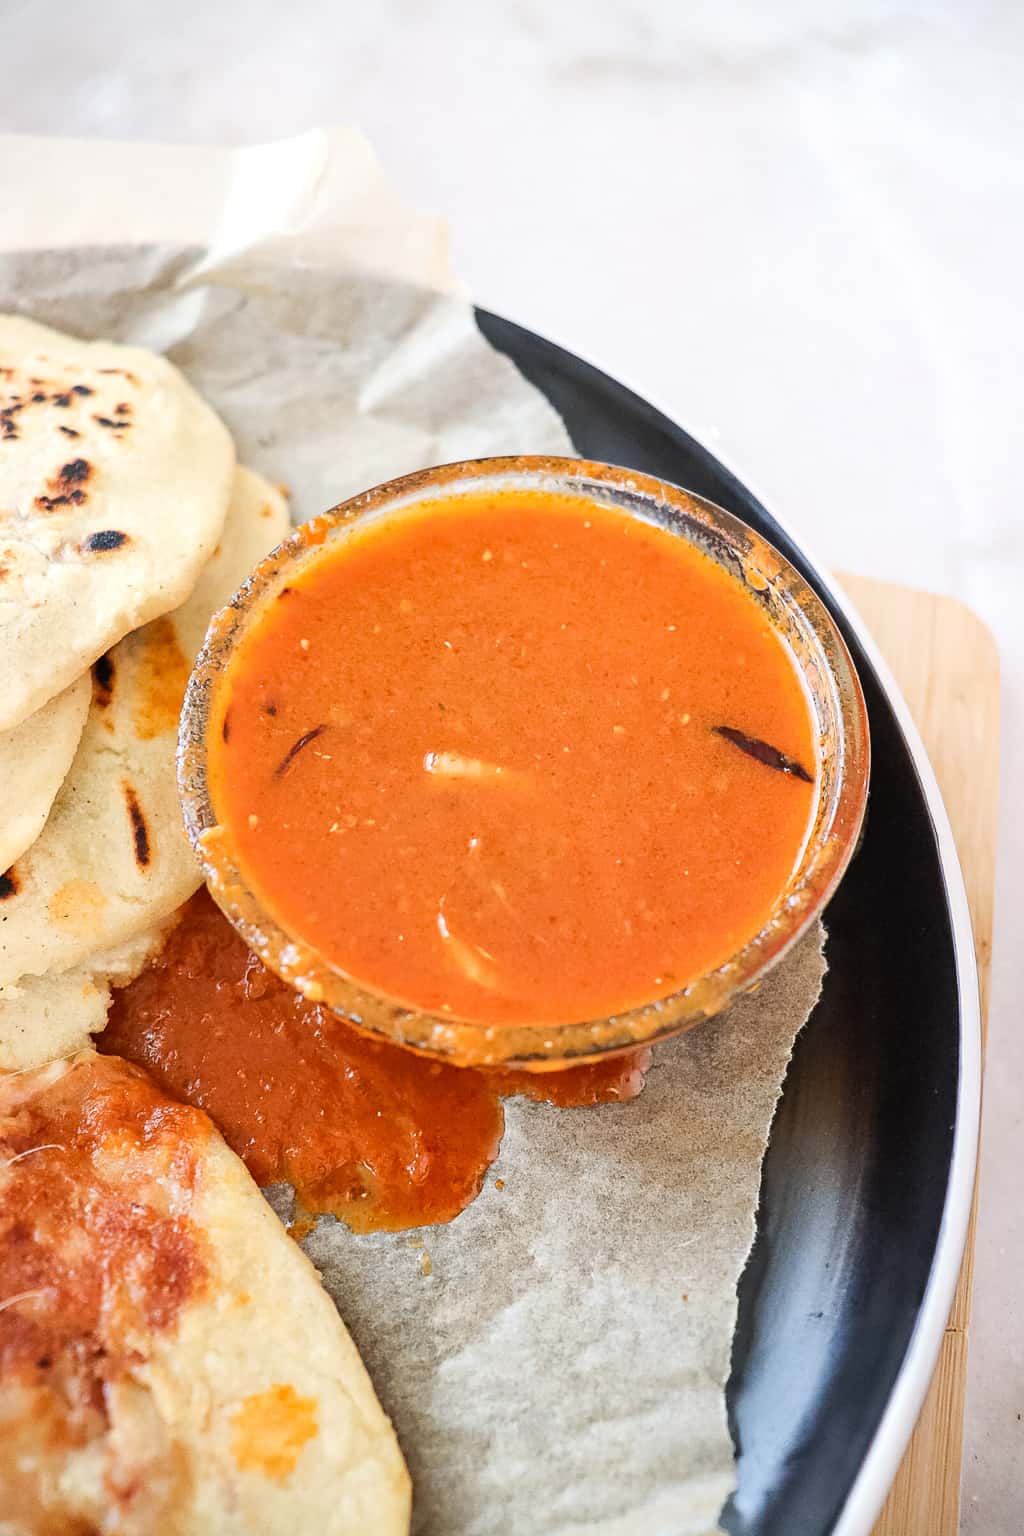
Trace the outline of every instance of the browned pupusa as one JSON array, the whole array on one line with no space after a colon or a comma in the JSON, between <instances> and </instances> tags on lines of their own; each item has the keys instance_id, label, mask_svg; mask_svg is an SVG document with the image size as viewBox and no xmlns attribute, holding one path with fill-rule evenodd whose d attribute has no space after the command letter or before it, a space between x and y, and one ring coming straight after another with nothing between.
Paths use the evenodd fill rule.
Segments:
<instances>
[{"instance_id":1,"label":"browned pupusa","mask_svg":"<svg viewBox=\"0 0 1024 1536\"><path fill-rule=\"evenodd\" d=\"M410 1483L397 1442L349 1335L313 1269L202 1112L170 1101L138 1067L86 1051L33 1072L0 1075L0 1520L19 1536L100 1530L113 1536L293 1536L404 1536L409 1524Z\"/></svg>"},{"instance_id":2,"label":"browned pupusa","mask_svg":"<svg viewBox=\"0 0 1024 1536\"><path fill-rule=\"evenodd\" d=\"M235 449L224 425L171 364L158 355L105 342L83 342L16 315L0 316L0 724L0 732L14 728L71 685L95 659L130 631L183 603L221 534L231 488Z\"/></svg>"},{"instance_id":3,"label":"browned pupusa","mask_svg":"<svg viewBox=\"0 0 1024 1536\"><path fill-rule=\"evenodd\" d=\"M87 966L92 955L124 942L171 914L202 880L182 827L175 774L177 720L191 664L213 612L227 601L258 559L279 541L287 529L287 509L276 491L252 471L237 469L228 517L215 555L205 567L189 600L173 613L155 619L94 660L91 671L91 703L80 745L42 833L5 873L6 894L0 893L0 988L33 976Z\"/></svg>"}]
</instances>

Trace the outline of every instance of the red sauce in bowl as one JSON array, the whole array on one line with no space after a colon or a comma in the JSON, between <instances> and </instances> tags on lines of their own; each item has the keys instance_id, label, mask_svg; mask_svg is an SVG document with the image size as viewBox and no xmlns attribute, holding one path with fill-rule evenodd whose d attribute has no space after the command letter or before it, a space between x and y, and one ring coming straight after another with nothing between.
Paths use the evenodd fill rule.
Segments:
<instances>
[{"instance_id":1,"label":"red sauce in bowl","mask_svg":"<svg viewBox=\"0 0 1024 1536\"><path fill-rule=\"evenodd\" d=\"M206 752L210 797L246 882L275 921L365 988L414 1009L492 1025L566 1023L616 1014L677 991L736 952L765 925L797 862L812 818L817 757L810 707L787 648L745 586L685 540L621 512L554 492L533 490L464 494L358 524L297 570L239 641L212 707Z\"/></svg>"}]
</instances>

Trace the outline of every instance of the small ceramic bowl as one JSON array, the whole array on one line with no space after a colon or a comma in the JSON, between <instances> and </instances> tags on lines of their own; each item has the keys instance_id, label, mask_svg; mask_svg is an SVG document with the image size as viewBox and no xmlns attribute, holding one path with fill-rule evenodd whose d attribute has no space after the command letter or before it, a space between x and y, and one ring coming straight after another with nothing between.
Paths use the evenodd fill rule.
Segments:
<instances>
[{"instance_id":1,"label":"small ceramic bowl","mask_svg":"<svg viewBox=\"0 0 1024 1536\"><path fill-rule=\"evenodd\" d=\"M864 698L848 651L828 611L792 565L745 523L702 498L659 480L605 464L554 458L519 457L473 461L421 471L367 491L298 529L259 565L231 602L212 622L189 683L179 730L178 773L186 827L213 896L245 941L271 969L313 1001L322 1002L362 1029L404 1046L468 1065L519 1065L543 1070L630 1048L687 1030L757 983L810 928L836 889L856 846L866 806L869 774L869 742ZM379 519L416 503L515 488L555 491L653 523L698 547L742 583L766 613L804 679L818 737L818 770L813 821L799 861L764 927L726 962L675 993L616 1016L560 1025L490 1025L420 1012L354 982L295 933L283 931L253 894L210 800L207 783L206 735L213 697L239 641L266 603L327 545L346 538L357 520Z\"/></svg>"}]
</instances>

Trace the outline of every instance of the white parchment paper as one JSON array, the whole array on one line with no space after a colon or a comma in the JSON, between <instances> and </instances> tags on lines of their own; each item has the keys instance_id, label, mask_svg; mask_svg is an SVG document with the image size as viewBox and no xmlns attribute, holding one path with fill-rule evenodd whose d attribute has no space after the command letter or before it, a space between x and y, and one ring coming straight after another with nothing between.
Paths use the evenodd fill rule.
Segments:
<instances>
[{"instance_id":1,"label":"white parchment paper","mask_svg":"<svg viewBox=\"0 0 1024 1536\"><path fill-rule=\"evenodd\" d=\"M748 1000L657 1053L645 1092L635 1103L569 1111L518 1101L508 1104L502 1150L479 1199L451 1225L411 1235L356 1236L334 1221L322 1221L306 1243L361 1350L400 1437L415 1483L414 1530L436 1536L704 1536L735 1483L724 1395L736 1312L736 1284L751 1245L764 1146L794 1038L817 999L824 967L819 930ZM427 464L489 454L570 451L564 426L546 401L484 341L448 267L443 225L401 205L357 132L339 128L252 150L213 151L0 138L0 306L84 336L109 337L166 350L228 422L243 460L289 489L298 521L384 479Z\"/></svg>"}]
</instances>

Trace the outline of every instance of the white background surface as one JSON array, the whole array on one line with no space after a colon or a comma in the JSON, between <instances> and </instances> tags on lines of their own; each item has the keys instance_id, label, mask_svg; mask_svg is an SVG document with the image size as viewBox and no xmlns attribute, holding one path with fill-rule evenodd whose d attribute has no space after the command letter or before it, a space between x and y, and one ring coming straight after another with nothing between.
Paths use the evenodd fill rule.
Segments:
<instances>
[{"instance_id":1,"label":"white background surface","mask_svg":"<svg viewBox=\"0 0 1024 1536\"><path fill-rule=\"evenodd\" d=\"M1008 0L908 4L839 0L691 4L678 0L225 0L57 5L0 0L0 130L233 143L271 139L327 121L357 121L412 200L451 219L456 266L481 302L560 341L639 389L709 445L832 564L947 592L971 603L998 635L1004 667L1001 839L962 1527L973 1536L1008 1536L1024 1528L1024 1240L1020 1188L1024 1045L1016 1008L1024 999L1024 821L1017 806L1024 777L1024 528L1020 460L1024 395L1024 6Z\"/></svg>"}]
</instances>

